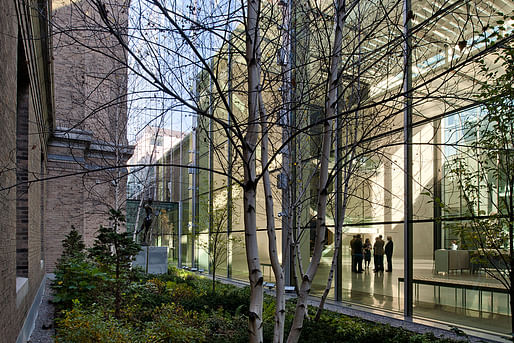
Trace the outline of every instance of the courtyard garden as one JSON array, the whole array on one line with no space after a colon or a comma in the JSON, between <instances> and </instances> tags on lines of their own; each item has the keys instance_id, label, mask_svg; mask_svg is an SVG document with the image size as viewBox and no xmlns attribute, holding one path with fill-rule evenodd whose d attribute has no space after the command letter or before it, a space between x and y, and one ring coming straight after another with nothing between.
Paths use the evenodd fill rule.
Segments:
<instances>
[{"instance_id":1,"label":"courtyard garden","mask_svg":"<svg viewBox=\"0 0 514 343\"><path fill-rule=\"evenodd\" d=\"M105 343L174 342L247 342L250 289L218 282L214 292L210 278L172 267L163 275L150 275L130 265L131 259L141 248L131 240L127 233L118 233L116 227L124 218L113 210L111 218L114 223L113 228L101 228L93 247L87 250L77 230L72 230L63 242L64 251L55 272L56 277L52 284L56 309L56 342ZM318 320L314 320L315 308L309 308L309 318L304 322L300 342L452 342L448 339L438 338L431 334L418 334L406 330L325 311ZM275 302L273 297L265 295L263 317L264 342L269 342L273 340ZM294 303L287 303L286 333L291 325L293 317Z\"/></svg>"}]
</instances>

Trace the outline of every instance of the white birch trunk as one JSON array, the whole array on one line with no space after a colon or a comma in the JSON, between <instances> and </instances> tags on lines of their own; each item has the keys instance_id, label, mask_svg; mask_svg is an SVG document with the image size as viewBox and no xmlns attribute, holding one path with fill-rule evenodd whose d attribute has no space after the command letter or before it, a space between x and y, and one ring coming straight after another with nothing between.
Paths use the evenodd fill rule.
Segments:
<instances>
[{"instance_id":1,"label":"white birch trunk","mask_svg":"<svg viewBox=\"0 0 514 343\"><path fill-rule=\"evenodd\" d=\"M331 264L331 268L329 274L326 287L320 301L317 312L315 316L315 320L319 320L324 307L325 302L332 285L333 277L340 249L341 240L342 236L342 227L343 219L345 216L348 194L349 181L353 164L354 152L354 148L353 148L349 162L349 166L345 168L346 172L344 174L344 189L342 203L342 212L341 217L338 223L337 232L334 244L334 253Z\"/></svg>"},{"instance_id":2,"label":"white birch trunk","mask_svg":"<svg viewBox=\"0 0 514 343\"><path fill-rule=\"evenodd\" d=\"M260 40L258 29L258 20L260 9L260 0L249 0L247 9L246 56L248 75L248 120L247 133L243 142L244 184L244 217L246 250L251 292L249 314L249 343L259 343L263 342L262 325L263 291L263 278L260 266L256 228L256 151L258 131L258 96L260 89L260 56L258 55Z\"/></svg>"},{"instance_id":3,"label":"white birch trunk","mask_svg":"<svg viewBox=\"0 0 514 343\"><path fill-rule=\"evenodd\" d=\"M275 319L273 343L282 343L284 336L285 310L285 281L284 272L278 258L277 245L275 226L273 204L273 199L269 174L269 170L267 167L263 172L263 182L265 197L265 206L268 241L268 250L273 271L275 276L276 290L276 298ZM261 92L259 94L259 102L261 129L261 163L263 167L268 165L268 146L269 138L268 133L267 118ZM281 259L286 260L285 255Z\"/></svg>"},{"instance_id":4,"label":"white birch trunk","mask_svg":"<svg viewBox=\"0 0 514 343\"><path fill-rule=\"evenodd\" d=\"M287 342L292 343L298 342L303 324L307 311L307 302L313 280L319 266L324 244L326 225L326 208L328 193L328 177L329 161L333 129L333 119L324 120L323 127L323 136L320 168L316 228L316 238L314 246L313 256L305 274L303 275L298 297L295 314ZM336 0L334 31L335 32L332 57L331 62L328 87L328 94L325 106L325 118L333 118L335 112L337 100L338 72L341 56L342 34L345 7L344 0Z\"/></svg>"}]
</instances>

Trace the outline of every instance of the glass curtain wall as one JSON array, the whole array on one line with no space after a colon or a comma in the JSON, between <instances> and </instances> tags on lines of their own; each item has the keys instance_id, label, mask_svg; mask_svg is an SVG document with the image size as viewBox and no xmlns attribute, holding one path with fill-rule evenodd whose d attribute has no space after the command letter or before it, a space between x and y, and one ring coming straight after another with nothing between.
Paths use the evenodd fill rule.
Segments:
<instances>
[{"instance_id":1,"label":"glass curtain wall","mask_svg":"<svg viewBox=\"0 0 514 343\"><path fill-rule=\"evenodd\" d=\"M338 92L337 118L330 163L330 176L333 180L328 189L327 229L320 267L313 284L312 294L321 295L325 290L330 269L336 267L335 281L328 285L330 298L399 314L405 313L405 266L412 268L412 309L415 316L502 333L510 332L510 311L507 294L491 273L491 266L479 258L482 251L470 243L470 212L456 174L456 163L465 163L472 170L480 169L479 158L469 149L480 135L484 113L475 96L482 77L475 56L487 48L480 36L494 29L498 10L512 10L513 6L502 0L469 2L453 1L436 2L420 1L412 4L412 61L409 65L412 95L411 172L406 178L404 123L405 93L402 87L405 74L402 2L362 2L351 10L345 28L340 88ZM181 170L171 166L169 173L171 200L179 203L180 230L176 237L182 265L211 271L215 262L217 274L243 280L248 280L242 212L242 190L230 178L242 179L242 172L226 132L217 121L199 117L195 135L189 135L171 152L170 161L195 164L199 169ZM321 140L325 87L319 66L323 63L323 50L331 36L323 37L311 12L301 6L296 9L293 21L297 34L293 39L293 64L292 116L296 131L292 146L287 152L291 158L292 212L292 230L297 250L303 257L303 271L312 253L315 233ZM244 83L244 59L232 55L227 47L222 47L217 58L212 61L236 118L244 118L247 100L243 92L230 85ZM274 282L267 250L263 189L259 185L257 202L259 251L264 281ZM482 216L494 215L494 210L508 189L497 179L495 186L482 188L477 204ZM201 101L214 117L229 123L230 119L219 100L210 93L210 78L201 74L198 90ZM276 214L277 237L281 237L282 212L280 208L283 188L279 186L283 168L280 164L283 155L278 154L277 163L271 168ZM405 206L406 199L412 199L412 259L406 259ZM369 250L369 258L355 249L356 239ZM272 137L275 146L280 146L281 130L278 126ZM333 12L320 1L319 7L330 19ZM338 228L342 231L340 247L335 246ZM411 192L405 193L406 179L411 186ZM180 257L177 250L173 255L176 261ZM196 149L191 153L194 138ZM212 254L219 259L213 263Z\"/></svg>"}]
</instances>

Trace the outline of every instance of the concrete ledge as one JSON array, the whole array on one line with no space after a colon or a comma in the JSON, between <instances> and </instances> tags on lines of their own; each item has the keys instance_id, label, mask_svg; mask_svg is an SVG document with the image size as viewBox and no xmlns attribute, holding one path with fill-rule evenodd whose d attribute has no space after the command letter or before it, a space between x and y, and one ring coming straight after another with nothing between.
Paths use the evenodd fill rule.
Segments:
<instances>
[{"instance_id":1,"label":"concrete ledge","mask_svg":"<svg viewBox=\"0 0 514 343\"><path fill-rule=\"evenodd\" d=\"M28 294L28 278L22 277L16 277L16 307L19 308L27 294Z\"/></svg>"}]
</instances>

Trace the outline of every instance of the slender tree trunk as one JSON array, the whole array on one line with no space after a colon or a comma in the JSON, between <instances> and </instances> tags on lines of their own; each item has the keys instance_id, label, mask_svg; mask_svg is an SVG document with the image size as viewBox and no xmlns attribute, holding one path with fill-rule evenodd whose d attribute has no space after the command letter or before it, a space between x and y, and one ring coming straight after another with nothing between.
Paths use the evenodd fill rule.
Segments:
<instances>
[{"instance_id":1,"label":"slender tree trunk","mask_svg":"<svg viewBox=\"0 0 514 343\"><path fill-rule=\"evenodd\" d=\"M212 274L212 291L214 295L215 293L215 286L216 272L218 260L218 236L219 232L216 230L214 237L213 243L214 244L210 245L211 250L210 252L210 256L212 256L211 262ZM212 236L208 239L213 239ZM212 231L211 234L212 235Z\"/></svg>"},{"instance_id":2,"label":"slender tree trunk","mask_svg":"<svg viewBox=\"0 0 514 343\"><path fill-rule=\"evenodd\" d=\"M245 238L247 261L251 291L250 298L249 321L249 343L259 343L263 342L262 325L263 287L263 278L260 266L256 228L256 152L258 129L258 96L260 89L260 56L258 55L260 42L258 23L260 12L260 0L255 0L248 1L246 26L247 30L246 39L246 59L248 74L248 129L243 144L244 182L244 214Z\"/></svg>"},{"instance_id":3,"label":"slender tree trunk","mask_svg":"<svg viewBox=\"0 0 514 343\"><path fill-rule=\"evenodd\" d=\"M323 136L319 177L319 183L316 228L316 236L312 258L306 272L302 277L302 281L297 302L295 314L287 342L292 343L298 342L301 332L303 326L303 322L307 312L307 302L313 280L319 266L320 261L325 241L326 221L326 208L328 193L328 171L333 129L333 119L324 120L323 129ZM334 48L331 58L331 62L328 87L328 94L325 106L325 118L333 118L335 111L337 102L338 72L341 56L342 36L342 32L345 8L345 0L336 0L335 9L334 29L335 33L333 46Z\"/></svg>"},{"instance_id":4,"label":"slender tree trunk","mask_svg":"<svg viewBox=\"0 0 514 343\"><path fill-rule=\"evenodd\" d=\"M216 278L216 265L217 261L215 257L213 260L212 275L212 290L213 294L215 294Z\"/></svg>"},{"instance_id":5,"label":"slender tree trunk","mask_svg":"<svg viewBox=\"0 0 514 343\"><path fill-rule=\"evenodd\" d=\"M274 334L273 343L282 343L284 336L285 308L285 280L283 267L281 265L278 258L273 203L273 198L268 167L263 171L263 182L265 197L265 202L266 220L268 239L268 250L272 267L274 273L276 286L276 298L275 317ZM261 127L261 164L264 166L268 165L268 145L269 139L268 132L267 119L262 93L259 93L259 103ZM282 259L284 261L288 259L283 254ZM282 253L286 254L287 250Z\"/></svg>"},{"instance_id":6,"label":"slender tree trunk","mask_svg":"<svg viewBox=\"0 0 514 343\"><path fill-rule=\"evenodd\" d=\"M331 286L340 248L341 241L342 235L342 223L345 216L349 183L352 167L354 154L354 150L352 150L352 153L348 163L350 165L346 168L344 187L345 187L343 195L341 219L339 221L335 241L334 254L332 260L331 267L326 287L320 301L314 320L318 321L324 308L324 305L329 292L331 288Z\"/></svg>"},{"instance_id":7,"label":"slender tree trunk","mask_svg":"<svg viewBox=\"0 0 514 343\"><path fill-rule=\"evenodd\" d=\"M514 305L514 298L512 295L512 282L514 278L514 273L512 273L512 265L513 259L511 254L510 257L510 264L511 262L509 273L510 283L510 287L509 291L510 295L509 300L510 298L510 332L511 338L513 338L514 340L514 318L512 315L512 309Z\"/></svg>"},{"instance_id":8,"label":"slender tree trunk","mask_svg":"<svg viewBox=\"0 0 514 343\"><path fill-rule=\"evenodd\" d=\"M115 312L114 314L115 318L119 319L120 318L121 306L121 300L120 279L120 264L118 256L116 259L115 274Z\"/></svg>"},{"instance_id":9,"label":"slender tree trunk","mask_svg":"<svg viewBox=\"0 0 514 343\"><path fill-rule=\"evenodd\" d=\"M509 283L508 281L510 298L511 322L511 338L514 338L514 316L512 316L513 309L514 303L514 298L512 292L512 287L514 279L513 267L514 267L513 245L514 223L514 211L513 213L514 205L514 196L512 187L514 186L514 180L511 179L510 185L509 196L509 226L509 258L507 263L508 267L509 275ZM509 168L510 164L510 160L507 160L507 168ZM507 153L507 159L510 158Z\"/></svg>"},{"instance_id":10,"label":"slender tree trunk","mask_svg":"<svg viewBox=\"0 0 514 343\"><path fill-rule=\"evenodd\" d=\"M307 311L307 301L313 280L318 268L325 241L325 237L326 225L325 221L326 213L326 205L328 193L327 185L328 175L328 165L330 149L331 134L332 128L331 121L327 121L324 125L322 160L320 171L320 178L318 196L318 210L316 222L316 236L313 254L311 261L304 275L303 274L294 318L287 342L289 343L298 342L303 324Z\"/></svg>"},{"instance_id":11,"label":"slender tree trunk","mask_svg":"<svg viewBox=\"0 0 514 343\"><path fill-rule=\"evenodd\" d=\"M144 196L141 196L138 207L137 208L137 212L136 216L134 229L133 234L133 241L136 241L140 218L140 214L142 206L143 206ZM145 185L144 187L146 187Z\"/></svg>"},{"instance_id":12,"label":"slender tree trunk","mask_svg":"<svg viewBox=\"0 0 514 343\"><path fill-rule=\"evenodd\" d=\"M249 181L245 182L244 199L244 213L245 235L245 242L251 292L250 297L249 322L249 341L252 343L259 343L263 341L262 332L262 318L263 296L263 277L260 268L260 263L258 251L256 228L256 200L255 177L249 177ZM254 151L250 152L245 148L245 158L250 158ZM245 167L245 174L250 174L248 167ZM253 176L255 176L255 164L253 164Z\"/></svg>"},{"instance_id":13,"label":"slender tree trunk","mask_svg":"<svg viewBox=\"0 0 514 343\"><path fill-rule=\"evenodd\" d=\"M299 264L298 256L299 250L297 242L297 237L295 237L293 231L295 230L290 230L288 234L289 240L289 242L293 245L293 249L291 249L291 254L290 259L294 262L292 263L291 272L292 276L291 277L295 288L295 292L298 296L299 289L298 288L299 283L298 280L298 275L296 265L301 271L302 267L300 262ZM290 207L293 208L293 206ZM300 222L299 220L298 223ZM298 229L297 232L299 231Z\"/></svg>"},{"instance_id":14,"label":"slender tree trunk","mask_svg":"<svg viewBox=\"0 0 514 343\"><path fill-rule=\"evenodd\" d=\"M510 297L511 323L511 337L514 341L514 316L512 315L514 303L514 298L512 293L512 289L514 278L513 270L514 264L514 258L513 254L514 248L513 244L514 224L514 195L513 191L514 183L514 177L513 172L514 171L510 170L511 165L510 156L510 152L507 148L506 161L505 165L507 169L505 173L508 181L507 184L509 186L508 195L508 204L507 208L509 219L508 227L509 235L509 256L508 261L503 262L508 266L509 278L508 285ZM512 146L512 140L506 139L507 143L503 145L507 147ZM511 133L513 129L512 124L510 125Z\"/></svg>"}]
</instances>

